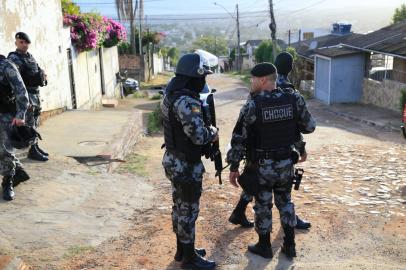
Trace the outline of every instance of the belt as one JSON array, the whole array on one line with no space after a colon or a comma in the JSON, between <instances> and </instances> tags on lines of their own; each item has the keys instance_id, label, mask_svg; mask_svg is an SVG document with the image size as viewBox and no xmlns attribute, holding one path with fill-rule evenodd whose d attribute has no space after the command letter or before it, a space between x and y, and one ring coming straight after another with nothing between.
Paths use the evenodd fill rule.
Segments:
<instances>
[{"instance_id":1,"label":"belt","mask_svg":"<svg viewBox=\"0 0 406 270\"><path fill-rule=\"evenodd\" d=\"M268 150L256 149L256 153L257 159L266 159L281 160L288 159L292 157L292 151L294 151L290 148L281 148L283 149L272 150Z\"/></svg>"}]
</instances>

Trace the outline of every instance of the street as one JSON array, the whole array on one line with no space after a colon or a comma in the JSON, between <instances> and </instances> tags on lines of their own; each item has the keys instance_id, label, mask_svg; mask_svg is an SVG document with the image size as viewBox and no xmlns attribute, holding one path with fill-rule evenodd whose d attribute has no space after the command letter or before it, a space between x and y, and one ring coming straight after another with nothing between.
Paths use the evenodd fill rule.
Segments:
<instances>
[{"instance_id":1,"label":"street","mask_svg":"<svg viewBox=\"0 0 406 270\"><path fill-rule=\"evenodd\" d=\"M305 136L308 152L308 161L298 166L304 168L305 174L299 191L294 191L293 195L298 215L313 222L310 231L297 231L297 249L298 257L290 262L280 251L283 233L280 229L277 211L274 207L272 243L275 258L267 260L247 252L246 246L257 241L254 229L244 229L234 226L227 221L241 190L233 187L228 183L228 169L223 172L223 186L214 177L214 165L205 160L206 171L200 214L197 224L197 245L208 249L208 257L216 261L221 269L406 269L406 234L405 228L406 171L405 160L406 146L400 135L341 118L324 110L325 106L311 99L307 105L319 124L315 133ZM177 269L178 265L173 259L175 244L175 237L171 230L171 206L170 183L164 176L160 162L164 151L159 148L163 141L162 135L154 135L145 138L134 147L132 155L139 155L146 158L144 171L147 172L146 183L154 188L148 196L152 198L152 205L143 209L134 209L129 230L105 241L100 245L65 259L59 267L66 269ZM248 91L240 81L228 76L214 75L209 78L210 87L217 89L216 97L218 124L221 133L220 140L223 155L241 106L246 98ZM248 216L253 219L252 207L249 205Z\"/></svg>"}]
</instances>

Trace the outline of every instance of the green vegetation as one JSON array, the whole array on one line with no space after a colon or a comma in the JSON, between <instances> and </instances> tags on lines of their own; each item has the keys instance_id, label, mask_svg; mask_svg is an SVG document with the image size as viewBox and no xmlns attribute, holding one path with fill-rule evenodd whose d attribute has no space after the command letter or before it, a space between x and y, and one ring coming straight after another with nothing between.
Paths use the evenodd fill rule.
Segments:
<instances>
[{"instance_id":1,"label":"green vegetation","mask_svg":"<svg viewBox=\"0 0 406 270\"><path fill-rule=\"evenodd\" d=\"M116 170L120 173L130 173L142 176L144 176L144 177L148 175L146 168L146 164L148 160L148 157L134 153L130 153L126 158L126 162L120 165L120 167Z\"/></svg>"},{"instance_id":2,"label":"green vegetation","mask_svg":"<svg viewBox=\"0 0 406 270\"><path fill-rule=\"evenodd\" d=\"M200 37L194 41L192 45L193 49L201 49L209 52L215 55L227 55L228 50L227 49L227 42L224 36L205 35Z\"/></svg>"},{"instance_id":3,"label":"green vegetation","mask_svg":"<svg viewBox=\"0 0 406 270\"><path fill-rule=\"evenodd\" d=\"M146 92L141 90L142 91L138 91L133 94L133 98L145 98L147 97L147 93Z\"/></svg>"},{"instance_id":4,"label":"green vegetation","mask_svg":"<svg viewBox=\"0 0 406 270\"><path fill-rule=\"evenodd\" d=\"M251 75L249 70L245 70L240 73L238 72L234 72L228 73L235 77L239 79L244 83L247 88L250 88L251 86Z\"/></svg>"},{"instance_id":5,"label":"green vegetation","mask_svg":"<svg viewBox=\"0 0 406 270\"><path fill-rule=\"evenodd\" d=\"M400 103L400 109L403 114L403 110L406 103L406 88L401 90Z\"/></svg>"},{"instance_id":6,"label":"green vegetation","mask_svg":"<svg viewBox=\"0 0 406 270\"><path fill-rule=\"evenodd\" d=\"M272 41L268 40L269 41L263 41L255 51L255 58L257 63L265 62L269 62L273 63L276 56L281 50L280 49L277 45L276 50L276 52L273 51L273 45Z\"/></svg>"},{"instance_id":7,"label":"green vegetation","mask_svg":"<svg viewBox=\"0 0 406 270\"><path fill-rule=\"evenodd\" d=\"M80 13L80 7L74 3L72 3L72 0L62 0L61 2L62 10L63 14L75 15L79 15Z\"/></svg>"},{"instance_id":8,"label":"green vegetation","mask_svg":"<svg viewBox=\"0 0 406 270\"><path fill-rule=\"evenodd\" d=\"M67 258L75 257L76 256L82 254L86 252L91 252L95 250L95 248L91 246L71 246L66 253L65 253L63 257L66 259Z\"/></svg>"},{"instance_id":9,"label":"green vegetation","mask_svg":"<svg viewBox=\"0 0 406 270\"><path fill-rule=\"evenodd\" d=\"M406 4L403 4L399 7L401 8L396 8L395 11L394 16L393 14L392 20L394 24L398 23L404 20L406 20Z\"/></svg>"},{"instance_id":10,"label":"green vegetation","mask_svg":"<svg viewBox=\"0 0 406 270\"><path fill-rule=\"evenodd\" d=\"M148 114L148 122L147 127L148 133L156 133L160 131L162 127L162 119L160 105L158 104L154 111Z\"/></svg>"},{"instance_id":11,"label":"green vegetation","mask_svg":"<svg viewBox=\"0 0 406 270\"><path fill-rule=\"evenodd\" d=\"M164 73L160 73L153 78L155 79L153 79L148 82L141 82L141 86L140 84L141 89L151 89L155 87L161 87L165 86L172 77L174 74L171 72L162 72Z\"/></svg>"},{"instance_id":12,"label":"green vegetation","mask_svg":"<svg viewBox=\"0 0 406 270\"><path fill-rule=\"evenodd\" d=\"M150 96L150 100L160 100L162 97L162 95L158 93L156 94L154 94L151 98Z\"/></svg>"}]
</instances>

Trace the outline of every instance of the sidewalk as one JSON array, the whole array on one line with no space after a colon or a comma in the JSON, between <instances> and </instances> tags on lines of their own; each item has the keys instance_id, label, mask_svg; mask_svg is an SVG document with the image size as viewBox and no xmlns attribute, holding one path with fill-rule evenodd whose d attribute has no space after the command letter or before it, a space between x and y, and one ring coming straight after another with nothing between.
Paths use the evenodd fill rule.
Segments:
<instances>
[{"instance_id":1,"label":"sidewalk","mask_svg":"<svg viewBox=\"0 0 406 270\"><path fill-rule=\"evenodd\" d=\"M321 103L321 102L314 99L311 100L312 103L318 103L317 105L321 106L325 110L350 120L357 121L367 124L371 126L375 126L384 129L394 132L400 132L400 127L402 123L402 117L401 113L397 113L391 110L380 108L372 105L358 104L333 104L329 106Z\"/></svg>"},{"instance_id":2,"label":"sidewalk","mask_svg":"<svg viewBox=\"0 0 406 270\"><path fill-rule=\"evenodd\" d=\"M82 111L78 110L66 112L47 120L38 130L44 139L40 143L41 147L52 154L75 158L80 162L95 159L114 161L118 161L122 160L143 132L143 121L142 112L134 108L133 100L129 99L120 102L118 108L104 108L98 111ZM116 162L111 162L108 171L112 171L113 167Z\"/></svg>"}]
</instances>

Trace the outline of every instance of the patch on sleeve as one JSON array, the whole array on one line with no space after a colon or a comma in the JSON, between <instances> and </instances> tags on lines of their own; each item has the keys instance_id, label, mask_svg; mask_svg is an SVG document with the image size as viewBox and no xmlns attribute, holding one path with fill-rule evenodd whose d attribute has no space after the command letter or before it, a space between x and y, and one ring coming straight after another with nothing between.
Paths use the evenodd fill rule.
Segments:
<instances>
[{"instance_id":1,"label":"patch on sleeve","mask_svg":"<svg viewBox=\"0 0 406 270\"><path fill-rule=\"evenodd\" d=\"M262 118L263 122L274 122L288 120L293 119L293 108L291 104L287 105L281 106L262 108Z\"/></svg>"},{"instance_id":2,"label":"patch on sleeve","mask_svg":"<svg viewBox=\"0 0 406 270\"><path fill-rule=\"evenodd\" d=\"M191 105L191 111L194 113L200 113L201 111L201 110L200 106L196 105Z\"/></svg>"}]
</instances>

